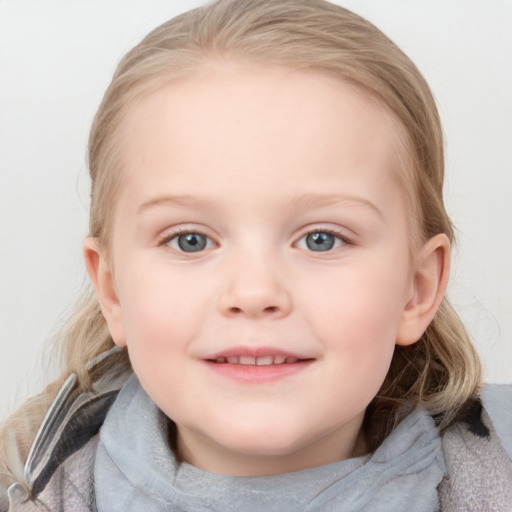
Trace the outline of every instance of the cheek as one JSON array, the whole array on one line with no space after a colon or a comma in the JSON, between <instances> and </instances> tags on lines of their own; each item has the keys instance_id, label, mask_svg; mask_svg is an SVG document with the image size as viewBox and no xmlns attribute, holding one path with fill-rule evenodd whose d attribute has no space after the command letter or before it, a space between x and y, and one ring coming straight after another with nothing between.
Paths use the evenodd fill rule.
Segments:
<instances>
[{"instance_id":1,"label":"cheek","mask_svg":"<svg viewBox=\"0 0 512 512\"><path fill-rule=\"evenodd\" d=\"M317 325L317 334L324 344L329 364L326 374L331 376L330 383L323 398L326 408L333 403L339 403L344 411L360 412L365 409L378 392L388 372L395 347L398 322L398 309L386 292L375 294L375 287L370 283L368 287L359 281L357 288L347 293L330 305L326 304L322 313L323 321Z\"/></svg>"},{"instance_id":2,"label":"cheek","mask_svg":"<svg viewBox=\"0 0 512 512\"><path fill-rule=\"evenodd\" d=\"M387 265L384 258L376 264L354 265L346 268L334 277L326 278L319 283L318 279L309 284L324 292L312 295L308 305L304 304L301 309L312 312L308 319L325 347L333 356L332 362L339 367L331 369L349 377L351 381L360 383L364 394L367 390L369 394L377 392L388 370L395 345L397 332L405 301L404 297L407 284L407 273L402 270L408 268L403 257L395 260L390 257ZM399 273L394 269L402 269Z\"/></svg>"},{"instance_id":3,"label":"cheek","mask_svg":"<svg viewBox=\"0 0 512 512\"><path fill-rule=\"evenodd\" d=\"M189 368L191 343L197 336L199 327L196 319L202 317L197 313L200 308L197 297L190 293L190 287L181 286L179 282L172 286L168 286L169 280L162 279L162 273L158 272L155 278L150 277L147 272L144 279L125 279L121 295L122 312L126 335L127 348L133 369L144 389L164 412L171 416L174 409L168 410L168 395L176 396L176 390L184 388L191 373Z\"/></svg>"},{"instance_id":4,"label":"cheek","mask_svg":"<svg viewBox=\"0 0 512 512\"><path fill-rule=\"evenodd\" d=\"M319 327L324 329L330 334L329 338L351 338L370 343L394 337L405 302L405 292L407 284L407 275L393 275L389 268L382 269L378 267L365 266L361 269L354 267L344 269L336 276L326 276L323 283L318 280L318 276L308 287L318 291L310 297L309 304L302 309L313 311L311 318ZM401 266L398 261L396 265Z\"/></svg>"},{"instance_id":5,"label":"cheek","mask_svg":"<svg viewBox=\"0 0 512 512\"><path fill-rule=\"evenodd\" d=\"M154 364L162 357L162 361L166 359L169 354L183 349L193 337L198 325L197 319L201 317L201 300L191 283L180 283L179 278L169 279L161 272L145 272L145 276L138 278L133 276L124 280L120 295L123 323L125 328L127 345L135 366L138 359L142 362L148 359Z\"/></svg>"}]
</instances>

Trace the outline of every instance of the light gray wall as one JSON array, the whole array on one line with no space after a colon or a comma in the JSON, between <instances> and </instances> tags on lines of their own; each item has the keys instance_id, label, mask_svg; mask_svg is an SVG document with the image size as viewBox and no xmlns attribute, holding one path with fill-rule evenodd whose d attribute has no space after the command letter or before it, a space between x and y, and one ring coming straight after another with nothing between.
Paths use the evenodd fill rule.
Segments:
<instances>
[{"instance_id":1,"label":"light gray wall","mask_svg":"<svg viewBox=\"0 0 512 512\"><path fill-rule=\"evenodd\" d=\"M41 348L67 312L86 279L81 258L81 242L87 232L88 185L85 150L88 127L113 70L120 57L150 29L179 12L202 3L189 0L0 0L0 416L4 415L28 395L37 391L48 376L48 360L42 360ZM371 19L408 53L426 76L436 95L446 131L448 172L446 188L448 208L458 228L459 246L453 260L453 274L450 295L466 323L485 362L486 378L491 381L512 381L512 76L512 4L511 0L348 0L340 3Z\"/></svg>"}]
</instances>

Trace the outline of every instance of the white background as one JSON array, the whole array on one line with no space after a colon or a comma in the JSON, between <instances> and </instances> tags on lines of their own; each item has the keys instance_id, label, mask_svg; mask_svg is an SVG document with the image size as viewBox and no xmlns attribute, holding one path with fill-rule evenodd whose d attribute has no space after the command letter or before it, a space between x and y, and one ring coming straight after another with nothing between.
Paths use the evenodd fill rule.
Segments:
<instances>
[{"instance_id":1,"label":"white background","mask_svg":"<svg viewBox=\"0 0 512 512\"><path fill-rule=\"evenodd\" d=\"M62 321L86 281L81 256L81 243L87 232L88 182L85 152L87 135L92 118L119 58L149 30L178 13L203 3L199 0L0 0L0 417L10 411L28 395L37 391L55 371L44 357L42 347ZM358 12L376 24L406 51L426 76L439 103L447 140L447 206L458 228L458 248L454 255L450 297L464 320L484 361L486 380L512 382L512 0L349 0L339 3Z\"/></svg>"}]
</instances>

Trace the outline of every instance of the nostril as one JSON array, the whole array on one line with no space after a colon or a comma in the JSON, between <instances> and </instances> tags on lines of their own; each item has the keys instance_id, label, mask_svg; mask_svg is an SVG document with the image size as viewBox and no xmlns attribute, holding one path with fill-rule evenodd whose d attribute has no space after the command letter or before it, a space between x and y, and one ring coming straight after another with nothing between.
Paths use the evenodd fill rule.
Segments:
<instances>
[{"instance_id":1,"label":"nostril","mask_svg":"<svg viewBox=\"0 0 512 512\"><path fill-rule=\"evenodd\" d=\"M262 310L264 314L274 314L278 312L279 308L276 306L268 306L270 307L266 307ZM238 315L244 312L243 308L237 307L230 307L229 309L229 313L233 315Z\"/></svg>"}]
</instances>

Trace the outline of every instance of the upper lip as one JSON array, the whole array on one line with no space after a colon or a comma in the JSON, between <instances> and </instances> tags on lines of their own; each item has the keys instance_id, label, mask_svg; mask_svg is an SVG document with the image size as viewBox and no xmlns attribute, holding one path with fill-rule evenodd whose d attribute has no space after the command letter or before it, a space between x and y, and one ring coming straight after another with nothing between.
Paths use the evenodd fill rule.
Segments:
<instances>
[{"instance_id":1,"label":"upper lip","mask_svg":"<svg viewBox=\"0 0 512 512\"><path fill-rule=\"evenodd\" d=\"M212 360L214 361L220 358L237 357L253 357L255 358L273 356L280 356L286 358L293 358L299 360L314 359L313 357L302 354L267 346L250 347L244 346L235 346L230 348L206 355L203 359L208 360Z\"/></svg>"}]
</instances>

